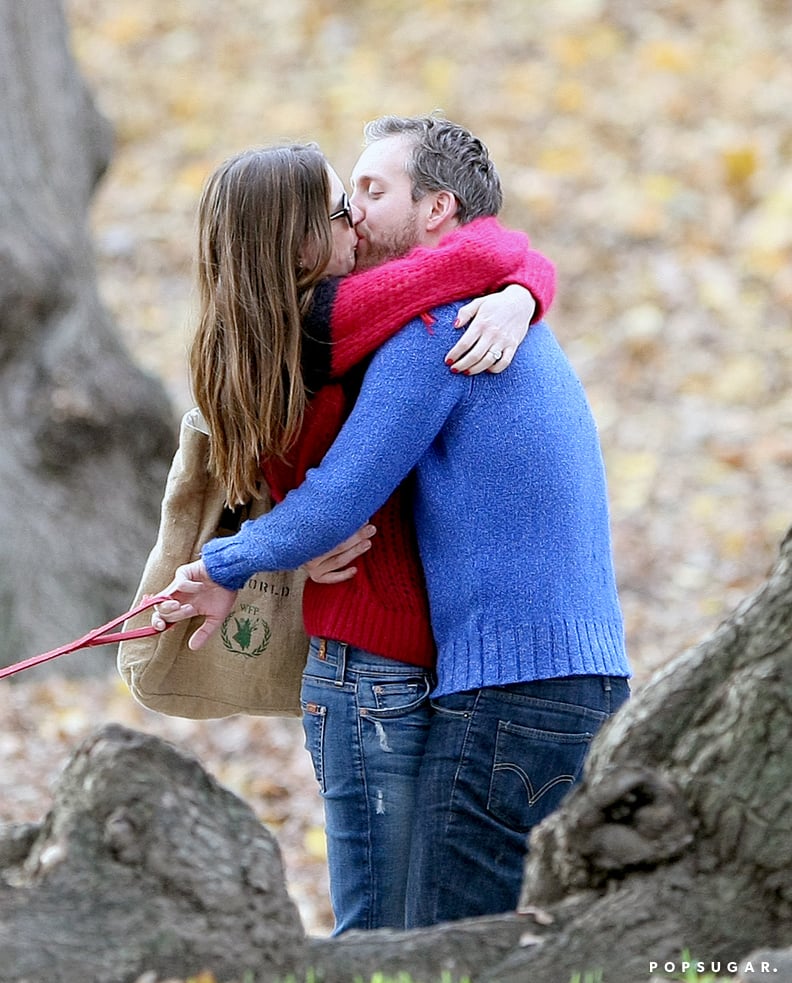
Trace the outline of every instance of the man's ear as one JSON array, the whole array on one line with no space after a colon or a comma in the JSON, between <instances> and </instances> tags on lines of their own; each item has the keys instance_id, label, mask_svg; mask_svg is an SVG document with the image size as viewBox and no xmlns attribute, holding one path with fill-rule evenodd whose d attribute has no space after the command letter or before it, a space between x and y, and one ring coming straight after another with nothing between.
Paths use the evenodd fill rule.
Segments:
<instances>
[{"instance_id":1,"label":"man's ear","mask_svg":"<svg viewBox=\"0 0 792 983\"><path fill-rule=\"evenodd\" d=\"M426 228L428 232L435 232L447 221L454 219L458 210L458 201L451 191L442 190L431 193L431 207L426 220Z\"/></svg>"}]
</instances>

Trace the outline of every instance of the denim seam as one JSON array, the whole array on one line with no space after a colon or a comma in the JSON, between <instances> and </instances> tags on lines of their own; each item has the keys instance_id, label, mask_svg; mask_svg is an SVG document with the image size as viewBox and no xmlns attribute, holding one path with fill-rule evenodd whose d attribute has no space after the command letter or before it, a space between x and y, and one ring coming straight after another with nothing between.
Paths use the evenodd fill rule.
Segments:
<instances>
[{"instance_id":1,"label":"denim seam","mask_svg":"<svg viewBox=\"0 0 792 983\"><path fill-rule=\"evenodd\" d=\"M373 886L376 882L373 869L373 848L370 810L366 809L365 813L366 821L366 861L367 879L370 886L370 903L365 917L368 930L372 928L371 922L376 906ZM358 776L364 791L365 801L369 801L370 791L367 780L367 770L365 766L365 747L362 730L362 719L360 713L360 707L356 687L355 692L355 705L357 710L356 721L357 735L356 746L358 750L359 758L357 762Z\"/></svg>"}]
</instances>

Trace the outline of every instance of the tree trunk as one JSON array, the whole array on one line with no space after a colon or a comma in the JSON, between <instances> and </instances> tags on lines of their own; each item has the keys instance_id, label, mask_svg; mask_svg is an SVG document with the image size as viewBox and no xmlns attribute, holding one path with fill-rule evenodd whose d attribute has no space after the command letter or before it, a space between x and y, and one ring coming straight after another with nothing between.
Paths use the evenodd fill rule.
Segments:
<instances>
[{"instance_id":1,"label":"tree trunk","mask_svg":"<svg viewBox=\"0 0 792 983\"><path fill-rule=\"evenodd\" d=\"M305 961L305 972L314 974L315 983L368 983L379 974L398 981L403 973L411 983L457 983L466 979L476 983L520 946L522 939L536 931L536 923L531 917L510 914L460 921L410 932L393 930L353 931L336 938L308 940Z\"/></svg>"},{"instance_id":2,"label":"tree trunk","mask_svg":"<svg viewBox=\"0 0 792 983\"><path fill-rule=\"evenodd\" d=\"M131 364L99 300L87 216L91 196L110 159L112 138L108 122L98 113L70 57L65 20L57 0L0 0L0 287L0 571L0 665L66 642L125 609L156 531L158 506L176 432L163 387ZM92 657L80 656L84 667Z\"/></svg>"},{"instance_id":3,"label":"tree trunk","mask_svg":"<svg viewBox=\"0 0 792 983\"><path fill-rule=\"evenodd\" d=\"M305 938L299 916L286 891L278 845L247 806L208 776L197 762L158 739L111 724L83 744L69 764L57 788L52 809L42 826L10 827L0 839L0 983L43 981L54 983L129 983L150 970L160 978L189 976L208 970L219 980L283 980L300 961Z\"/></svg>"}]
</instances>

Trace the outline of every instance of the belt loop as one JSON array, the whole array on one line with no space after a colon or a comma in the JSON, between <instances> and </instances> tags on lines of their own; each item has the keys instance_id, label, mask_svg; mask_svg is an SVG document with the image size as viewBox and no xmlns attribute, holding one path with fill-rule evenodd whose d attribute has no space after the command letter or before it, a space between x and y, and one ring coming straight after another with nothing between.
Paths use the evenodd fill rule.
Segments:
<instances>
[{"instance_id":1,"label":"belt loop","mask_svg":"<svg viewBox=\"0 0 792 983\"><path fill-rule=\"evenodd\" d=\"M605 692L612 692L612 680L610 676L603 676L603 684Z\"/></svg>"},{"instance_id":2,"label":"belt loop","mask_svg":"<svg viewBox=\"0 0 792 983\"><path fill-rule=\"evenodd\" d=\"M336 672L335 685L339 687L343 686L345 679L347 648L348 647L346 643L337 643L338 655L336 667Z\"/></svg>"}]
</instances>

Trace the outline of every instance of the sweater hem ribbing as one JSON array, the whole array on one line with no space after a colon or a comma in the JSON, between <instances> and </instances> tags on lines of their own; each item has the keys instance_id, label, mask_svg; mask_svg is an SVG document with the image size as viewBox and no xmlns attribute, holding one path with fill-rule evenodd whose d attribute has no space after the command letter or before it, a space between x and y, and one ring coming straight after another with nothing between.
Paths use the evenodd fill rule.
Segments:
<instances>
[{"instance_id":1,"label":"sweater hem ribbing","mask_svg":"<svg viewBox=\"0 0 792 983\"><path fill-rule=\"evenodd\" d=\"M604 622L581 619L552 621L546 624L534 624L513 626L503 625L483 636L470 636L440 645L438 654L437 685L430 696L438 697L482 688L504 686L517 683L585 675L610 676L628 678L632 675L625 651L622 621Z\"/></svg>"}]
</instances>

